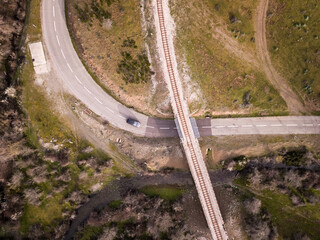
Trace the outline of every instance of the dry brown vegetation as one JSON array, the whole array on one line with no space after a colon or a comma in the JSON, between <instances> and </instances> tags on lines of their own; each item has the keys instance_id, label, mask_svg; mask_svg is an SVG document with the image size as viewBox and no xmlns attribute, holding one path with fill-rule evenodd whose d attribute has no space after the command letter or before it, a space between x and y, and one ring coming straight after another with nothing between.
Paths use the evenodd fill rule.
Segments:
<instances>
[{"instance_id":1,"label":"dry brown vegetation","mask_svg":"<svg viewBox=\"0 0 320 240\"><path fill-rule=\"evenodd\" d=\"M145 11L146 17L150 19L150 7L147 2L145 6L140 6L140 1L136 0L122 1L114 1L109 5L105 4L101 7L109 12L110 15L106 18L101 20L93 16L88 15L89 21L83 21L79 19L80 14L78 9L86 9L85 3L90 13L90 0L82 1L78 0L68 1L69 19L69 26L75 42L75 46L80 56L97 77L97 79L105 88L112 95L123 103L147 114L163 117L162 111L166 114L171 112L166 94L167 90L163 80L159 80L161 74L157 72L158 68L157 64L156 55L148 59L148 50L154 46L147 46L146 42L152 45L152 30L144 24L151 25L143 22L142 11Z\"/></svg>"}]
</instances>

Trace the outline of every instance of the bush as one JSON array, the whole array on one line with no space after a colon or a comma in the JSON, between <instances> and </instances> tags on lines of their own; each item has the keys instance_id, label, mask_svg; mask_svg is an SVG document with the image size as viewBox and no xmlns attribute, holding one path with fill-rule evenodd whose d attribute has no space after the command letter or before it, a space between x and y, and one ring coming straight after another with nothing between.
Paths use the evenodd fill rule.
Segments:
<instances>
[{"instance_id":1,"label":"bush","mask_svg":"<svg viewBox=\"0 0 320 240\"><path fill-rule=\"evenodd\" d=\"M286 165L293 166L297 166L301 165L305 161L304 157L307 151L305 147L302 147L300 148L286 152L283 156L283 161Z\"/></svg>"},{"instance_id":2,"label":"bush","mask_svg":"<svg viewBox=\"0 0 320 240\"><path fill-rule=\"evenodd\" d=\"M103 230L103 228L99 226L88 226L83 229L76 235L75 239L80 240L91 240L96 239L102 234Z\"/></svg>"},{"instance_id":3,"label":"bush","mask_svg":"<svg viewBox=\"0 0 320 240\"><path fill-rule=\"evenodd\" d=\"M106 10L104 9L102 5L101 5L97 2L93 0L92 0L91 4L92 14L94 14L98 20L99 20L101 24L103 20L103 19L107 19L111 18L111 13L110 13Z\"/></svg>"},{"instance_id":4,"label":"bush","mask_svg":"<svg viewBox=\"0 0 320 240\"><path fill-rule=\"evenodd\" d=\"M126 83L146 83L151 79L151 75L150 64L147 55L143 53L137 55L137 59L133 58L130 53L125 51L126 52L121 52L121 54L123 58L118 65L118 74L121 74L123 79Z\"/></svg>"},{"instance_id":5,"label":"bush","mask_svg":"<svg viewBox=\"0 0 320 240\"><path fill-rule=\"evenodd\" d=\"M88 4L85 4L85 7L83 9L81 8L76 4L74 6L78 14L80 21L83 22L87 23L88 22L91 20L90 12Z\"/></svg>"},{"instance_id":6,"label":"bush","mask_svg":"<svg viewBox=\"0 0 320 240\"><path fill-rule=\"evenodd\" d=\"M123 41L123 43L121 47L138 48L137 47L135 44L135 40L131 39L132 38L127 38L127 39Z\"/></svg>"},{"instance_id":7,"label":"bush","mask_svg":"<svg viewBox=\"0 0 320 240\"><path fill-rule=\"evenodd\" d=\"M243 104L245 107L251 104L250 103L250 102L252 98L250 92L251 91L248 91L244 93L243 98Z\"/></svg>"},{"instance_id":8,"label":"bush","mask_svg":"<svg viewBox=\"0 0 320 240\"><path fill-rule=\"evenodd\" d=\"M110 19L111 17L111 13L106 10L103 6L104 1L103 0L99 2L99 1L92 0L90 5L91 9L89 9L89 5L86 3L83 8L79 7L79 5L75 4L74 6L78 14L80 21L86 23L92 24L92 17L95 16L97 20L98 19L101 24L104 19ZM114 1L112 0L106 0L108 6L110 6Z\"/></svg>"},{"instance_id":9,"label":"bush","mask_svg":"<svg viewBox=\"0 0 320 240\"><path fill-rule=\"evenodd\" d=\"M123 203L123 201L121 200L116 200L109 202L108 205L110 208L116 209L120 208L120 207Z\"/></svg>"}]
</instances>

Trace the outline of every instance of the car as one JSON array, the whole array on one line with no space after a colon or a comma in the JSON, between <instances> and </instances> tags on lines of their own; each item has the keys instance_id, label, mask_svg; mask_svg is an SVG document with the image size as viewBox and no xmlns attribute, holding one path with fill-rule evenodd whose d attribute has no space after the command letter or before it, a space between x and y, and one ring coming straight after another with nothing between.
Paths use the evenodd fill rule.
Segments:
<instances>
[{"instance_id":1,"label":"car","mask_svg":"<svg viewBox=\"0 0 320 240\"><path fill-rule=\"evenodd\" d=\"M135 127L140 127L140 125L141 125L139 121L134 119L128 118L126 121L127 123Z\"/></svg>"}]
</instances>

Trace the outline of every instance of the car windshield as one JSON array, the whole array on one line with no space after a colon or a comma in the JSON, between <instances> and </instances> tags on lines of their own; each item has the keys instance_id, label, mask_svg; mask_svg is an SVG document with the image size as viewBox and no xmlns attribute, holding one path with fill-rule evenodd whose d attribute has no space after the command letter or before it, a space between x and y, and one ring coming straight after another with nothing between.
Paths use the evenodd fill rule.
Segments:
<instances>
[{"instance_id":1,"label":"car windshield","mask_svg":"<svg viewBox=\"0 0 320 240\"><path fill-rule=\"evenodd\" d=\"M139 127L140 126L140 122L136 120L132 119L127 119L127 123L136 127Z\"/></svg>"}]
</instances>

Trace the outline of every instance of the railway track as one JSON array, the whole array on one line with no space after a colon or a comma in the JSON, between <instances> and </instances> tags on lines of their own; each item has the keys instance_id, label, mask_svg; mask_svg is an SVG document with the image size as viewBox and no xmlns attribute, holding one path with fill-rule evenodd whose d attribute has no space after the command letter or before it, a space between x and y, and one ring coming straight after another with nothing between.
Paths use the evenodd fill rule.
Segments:
<instances>
[{"instance_id":1,"label":"railway track","mask_svg":"<svg viewBox=\"0 0 320 240\"><path fill-rule=\"evenodd\" d=\"M212 235L214 239L221 240L227 239L227 236L224 230L221 215L218 206L214 209L212 198L210 198L210 192L208 188L212 188L212 185L207 183L211 179L205 179L208 175L208 173L205 177L201 168L194 145L196 142L192 140L196 138L195 137L192 129L188 125L189 117L189 113L184 111L183 104L183 96L179 92L173 66L172 61L168 40L167 32L166 28L165 23L162 0L156 0L157 6L157 10L159 21L161 37L167 69L173 94L175 106L176 106L176 114L180 123L181 130L184 138L185 143L190 153L190 157L192 161L193 167L196 174L195 178L195 182L198 181L200 188L198 191L199 197L201 194L204 200L205 201L201 201L203 208L204 212L208 211L205 215ZM214 196L213 190L211 192ZM218 208L219 213L216 212ZM214 204L217 204L216 200ZM212 231L214 229L214 234ZM219 216L217 219L217 215Z\"/></svg>"}]
</instances>

